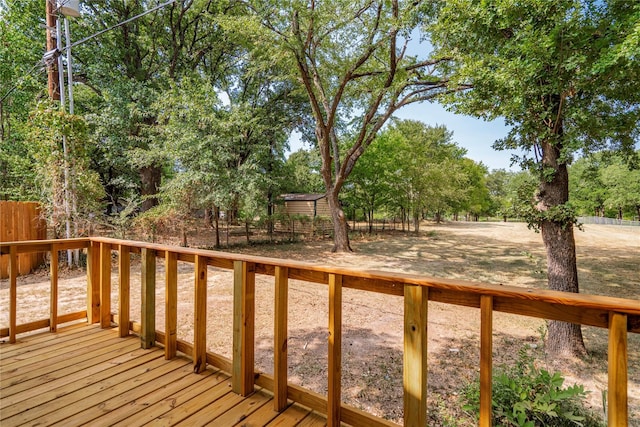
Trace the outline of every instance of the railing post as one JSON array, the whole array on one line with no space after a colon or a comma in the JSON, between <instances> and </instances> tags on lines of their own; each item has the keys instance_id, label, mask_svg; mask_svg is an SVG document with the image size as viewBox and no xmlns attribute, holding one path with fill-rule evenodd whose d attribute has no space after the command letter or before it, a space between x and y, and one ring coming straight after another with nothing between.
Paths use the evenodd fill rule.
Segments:
<instances>
[{"instance_id":1,"label":"railing post","mask_svg":"<svg viewBox=\"0 0 640 427\"><path fill-rule=\"evenodd\" d=\"M288 267L275 266L275 294L274 311L275 315L274 330L274 410L280 412L287 407L288 351L288 331L287 327L288 319Z\"/></svg>"},{"instance_id":2,"label":"railing post","mask_svg":"<svg viewBox=\"0 0 640 427\"><path fill-rule=\"evenodd\" d=\"M9 259L9 276L10 281L9 286L9 343L16 343L17 311L17 277L18 273L17 252L17 246L10 246Z\"/></svg>"},{"instance_id":3,"label":"railing post","mask_svg":"<svg viewBox=\"0 0 640 427\"><path fill-rule=\"evenodd\" d=\"M480 410L479 427L490 427L492 424L492 343L493 297L489 296L481 296L481 323L480 368Z\"/></svg>"},{"instance_id":4,"label":"railing post","mask_svg":"<svg viewBox=\"0 0 640 427\"><path fill-rule=\"evenodd\" d=\"M194 333L193 354L192 356L195 373L202 373L206 368L206 328L207 306L207 258L196 254L195 259L195 291L194 302L195 306L194 311Z\"/></svg>"},{"instance_id":5,"label":"railing post","mask_svg":"<svg viewBox=\"0 0 640 427\"><path fill-rule=\"evenodd\" d=\"M118 257L119 263L119 306L118 311L119 315L118 324L120 337L125 337L129 335L130 307L130 250L129 246L120 244Z\"/></svg>"},{"instance_id":6,"label":"railing post","mask_svg":"<svg viewBox=\"0 0 640 427\"><path fill-rule=\"evenodd\" d=\"M111 303L110 299L111 295L111 245L107 243L100 243L100 323L102 328L109 328L111 324Z\"/></svg>"},{"instance_id":7,"label":"railing post","mask_svg":"<svg viewBox=\"0 0 640 427\"><path fill-rule=\"evenodd\" d=\"M50 281L51 285L50 294L50 305L49 330L56 333L57 329L58 298L58 249L56 244L51 244L50 269Z\"/></svg>"},{"instance_id":8,"label":"railing post","mask_svg":"<svg viewBox=\"0 0 640 427\"><path fill-rule=\"evenodd\" d=\"M176 356L177 348L177 253L167 250L165 253L165 302L166 306L165 321L165 359L170 360Z\"/></svg>"},{"instance_id":9,"label":"railing post","mask_svg":"<svg viewBox=\"0 0 640 427\"><path fill-rule=\"evenodd\" d=\"M327 423L327 427L339 427L341 416L341 357L342 335L342 275L329 274L329 330L328 353L328 390Z\"/></svg>"},{"instance_id":10,"label":"railing post","mask_svg":"<svg viewBox=\"0 0 640 427\"><path fill-rule=\"evenodd\" d=\"M156 268L156 260L155 251L151 249L141 248L141 259L142 263L141 270L141 332L140 336L141 340L141 348L148 349L154 346L155 340L155 290Z\"/></svg>"},{"instance_id":11,"label":"railing post","mask_svg":"<svg viewBox=\"0 0 640 427\"><path fill-rule=\"evenodd\" d=\"M608 426L625 427L628 425L627 376L627 315L621 313L609 312L609 319L608 369Z\"/></svg>"},{"instance_id":12,"label":"railing post","mask_svg":"<svg viewBox=\"0 0 640 427\"><path fill-rule=\"evenodd\" d=\"M100 319L100 243L91 241L87 249L87 320L89 324L99 323Z\"/></svg>"},{"instance_id":13,"label":"railing post","mask_svg":"<svg viewBox=\"0 0 640 427\"><path fill-rule=\"evenodd\" d=\"M254 374L255 296L255 264L241 261L234 261L234 305L233 328L233 351L232 388L234 392L246 397L254 391Z\"/></svg>"},{"instance_id":14,"label":"railing post","mask_svg":"<svg viewBox=\"0 0 640 427\"><path fill-rule=\"evenodd\" d=\"M427 318L428 288L416 285L405 285L404 290L404 345L403 368L404 406L404 427L425 427L427 423Z\"/></svg>"}]
</instances>

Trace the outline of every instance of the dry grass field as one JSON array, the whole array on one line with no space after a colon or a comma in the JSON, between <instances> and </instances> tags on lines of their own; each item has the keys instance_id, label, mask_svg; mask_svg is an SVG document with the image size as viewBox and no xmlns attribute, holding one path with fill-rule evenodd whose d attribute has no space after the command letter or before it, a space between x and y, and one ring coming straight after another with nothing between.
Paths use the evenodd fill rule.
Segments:
<instances>
[{"instance_id":1,"label":"dry grass field","mask_svg":"<svg viewBox=\"0 0 640 427\"><path fill-rule=\"evenodd\" d=\"M239 252L368 270L399 271L424 275L534 288L545 288L545 253L540 236L519 223L461 223L423 224L420 235L399 233L355 237L352 242L355 252L350 254L331 254L331 241L323 240L232 248ZM400 423L402 407L402 299L345 289L343 299L343 401ZM462 386L477 376L479 355L479 312L475 309L429 303L429 391L430 425L475 425L460 409L459 394ZM640 300L640 228L587 224L576 236L581 292ZM526 346L537 355L540 366L564 372L568 384L581 383L590 391L589 404L602 414L602 393L606 388L607 335L605 330L585 326L583 332L589 355L585 360L546 360L543 347L544 321L496 312L494 319L495 364L512 362L520 349ZM289 373L291 381L320 392L326 392L326 352L328 296L325 286L291 281L289 297ZM208 283L208 343L210 350L231 357L232 309L232 273L210 268ZM272 320L273 306L272 279L258 277L256 285L256 369L271 373ZM48 286L44 272L19 278L19 323L47 316ZM192 265L180 263L179 268L179 337L191 340L193 293ZM629 338L629 385L630 425L640 425L640 336L632 333ZM60 281L61 313L83 309L85 284L83 276L70 272ZM132 269L132 320L139 320L139 265L134 261ZM157 307L164 306L164 290L160 262L158 276ZM197 246L210 246L210 236L199 231L190 240ZM7 307L7 280L0 283L0 307ZM0 314L0 326L7 326L7 312L3 309ZM158 308L156 325L164 325L163 313ZM117 307L117 290L114 285L112 307Z\"/></svg>"}]
</instances>

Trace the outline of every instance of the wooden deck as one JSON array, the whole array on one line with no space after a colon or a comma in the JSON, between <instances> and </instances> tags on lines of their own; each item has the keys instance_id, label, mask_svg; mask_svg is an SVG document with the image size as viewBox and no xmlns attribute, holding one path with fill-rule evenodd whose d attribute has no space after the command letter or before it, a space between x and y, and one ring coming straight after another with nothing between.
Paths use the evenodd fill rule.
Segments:
<instances>
[{"instance_id":1,"label":"wooden deck","mask_svg":"<svg viewBox=\"0 0 640 427\"><path fill-rule=\"evenodd\" d=\"M133 426L145 425L224 426L326 426L326 417L298 404L292 404L281 413L274 412L272 394L258 386L250 397L244 398L232 392L229 374L210 367L201 374L193 374L193 362L185 356L166 361L162 348L141 349L139 337L119 338L116 330L84 323L60 329L57 333L46 333L22 337L14 344L0 343L0 426L5 427L23 425L49 426L104 425Z\"/></svg>"}]
</instances>

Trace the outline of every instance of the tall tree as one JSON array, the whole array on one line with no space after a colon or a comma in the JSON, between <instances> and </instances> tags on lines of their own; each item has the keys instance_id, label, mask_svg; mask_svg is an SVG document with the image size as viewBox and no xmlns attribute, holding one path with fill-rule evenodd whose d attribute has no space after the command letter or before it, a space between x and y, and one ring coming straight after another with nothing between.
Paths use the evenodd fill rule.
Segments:
<instances>
[{"instance_id":1,"label":"tall tree","mask_svg":"<svg viewBox=\"0 0 640 427\"><path fill-rule=\"evenodd\" d=\"M463 170L462 160L466 150L456 145L452 140L452 132L448 131L445 126L429 126L421 122L412 120L402 120L394 123L389 130L399 155L395 157L400 178L394 191L403 200L406 213L412 216L415 231L419 232L420 222L425 211L432 212L439 222L444 213L455 204L459 204L465 197L464 184L467 178Z\"/></svg>"},{"instance_id":2,"label":"tall tree","mask_svg":"<svg viewBox=\"0 0 640 427\"><path fill-rule=\"evenodd\" d=\"M25 200L37 200L38 188L35 175L34 159L30 154L28 138L29 130L27 123L30 110L35 106L37 94L43 94L46 87L46 74L40 62L45 44L45 32L38 24L44 21L45 3L20 0L0 0L0 199Z\"/></svg>"},{"instance_id":3,"label":"tall tree","mask_svg":"<svg viewBox=\"0 0 640 427\"><path fill-rule=\"evenodd\" d=\"M491 200L487 183L487 177L488 171L485 165L474 161L465 157L462 161L463 174L465 178L462 192L465 196L460 205L465 208L469 215L473 217L473 220L478 221L480 215L489 213L491 206Z\"/></svg>"},{"instance_id":4,"label":"tall tree","mask_svg":"<svg viewBox=\"0 0 640 427\"><path fill-rule=\"evenodd\" d=\"M569 197L567 166L576 150L594 150L609 145L629 151L639 133L640 64L636 57L639 50L640 4L623 0L530 0L519 2L500 0L481 2L470 0L450 0L443 4L437 24L431 27L434 44L439 55L454 57L451 82L473 85L472 90L452 95L447 101L459 112L490 119L502 116L513 129L505 139L496 143L495 148L505 149L519 147L533 153L532 157L524 156L521 163L536 172L539 182L530 221L540 229L547 252L548 282L550 289L572 292L579 292L573 229L575 216L567 202ZM581 355L585 350L579 325L550 321L547 348L551 353Z\"/></svg>"},{"instance_id":5,"label":"tall tree","mask_svg":"<svg viewBox=\"0 0 640 427\"><path fill-rule=\"evenodd\" d=\"M576 209L579 214L591 216L605 216L605 201L607 197L607 189L602 180L601 171L606 165L603 160L600 152L595 154L581 158L572 164L569 170L570 198L572 204Z\"/></svg>"},{"instance_id":6,"label":"tall tree","mask_svg":"<svg viewBox=\"0 0 640 427\"><path fill-rule=\"evenodd\" d=\"M446 82L436 76L435 68L446 59L419 58L408 53L407 45L423 16L419 2L367 0L295 0L284 4L258 0L250 3L259 26L241 21L241 27L252 34L254 42L292 69L305 91L314 120L315 137L322 161L321 173L331 211L334 230L334 251L350 251L347 222L339 198L340 192L358 160L374 140L376 135L395 111L408 104L431 99L445 90ZM346 138L351 142L344 144Z\"/></svg>"},{"instance_id":7,"label":"tall tree","mask_svg":"<svg viewBox=\"0 0 640 427\"><path fill-rule=\"evenodd\" d=\"M637 216L640 219L640 169L631 167L617 155L609 165L602 169L602 182L607 188L608 196L603 203L616 211L617 218L622 220L627 211L631 217Z\"/></svg>"},{"instance_id":8,"label":"tall tree","mask_svg":"<svg viewBox=\"0 0 640 427\"><path fill-rule=\"evenodd\" d=\"M373 232L374 213L385 206L390 207L396 199L393 195L400 185L396 185L401 177L399 171L401 167L399 160L401 150L397 140L389 131L383 131L377 136L376 140L360 158L353 171L347 181L343 197L352 209L352 214L355 215L357 208L361 208L368 223L369 233ZM393 206L394 212L399 206Z\"/></svg>"},{"instance_id":9,"label":"tall tree","mask_svg":"<svg viewBox=\"0 0 640 427\"><path fill-rule=\"evenodd\" d=\"M147 0L122 1L118 0L83 3L83 16L73 25L76 37L86 36L100 30L110 30L76 48L76 79L96 91L100 98L100 102L79 106L88 109L88 118L100 143L98 147L108 158L110 153L120 153L111 157L114 161L99 164L102 177L116 204L118 197L127 192L128 183L124 182L120 175L127 176L122 169L133 168L137 171L136 185L142 197L142 210L148 209L157 203L156 194L161 183L163 169L168 159L163 156L163 123L158 119L162 112L154 108L170 89L171 85L194 73L207 76L211 82L218 82L225 71L228 56L225 39L212 17L231 10L230 2L207 0L177 1L149 14L136 17L158 4ZM112 28L116 24L129 20L127 24Z\"/></svg>"},{"instance_id":10,"label":"tall tree","mask_svg":"<svg viewBox=\"0 0 640 427\"><path fill-rule=\"evenodd\" d=\"M323 185L320 173L321 160L316 150L309 150L301 149L291 153L287 159L283 173L284 180L282 190L287 193L318 193L323 191Z\"/></svg>"}]
</instances>

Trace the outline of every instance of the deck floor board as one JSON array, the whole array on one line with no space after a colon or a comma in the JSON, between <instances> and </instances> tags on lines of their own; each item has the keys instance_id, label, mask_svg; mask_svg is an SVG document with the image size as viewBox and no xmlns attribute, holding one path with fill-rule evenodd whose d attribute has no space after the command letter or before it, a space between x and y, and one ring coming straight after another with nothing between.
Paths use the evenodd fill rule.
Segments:
<instances>
[{"instance_id":1,"label":"deck floor board","mask_svg":"<svg viewBox=\"0 0 640 427\"><path fill-rule=\"evenodd\" d=\"M82 326L74 325L52 333L44 333L20 337L17 344L0 343L0 424L4 427L27 425L52 426L77 426L82 425L103 426L180 425L249 426L294 426L302 421L305 426L326 426L326 418L298 404L291 404L282 414L273 411L273 395L257 386L255 394L244 398L232 392L229 375L212 367L200 374L193 373L192 363L188 358L179 356L171 361L165 360L162 348L143 350L138 337L118 338L117 330L88 325Z\"/></svg>"}]
</instances>

